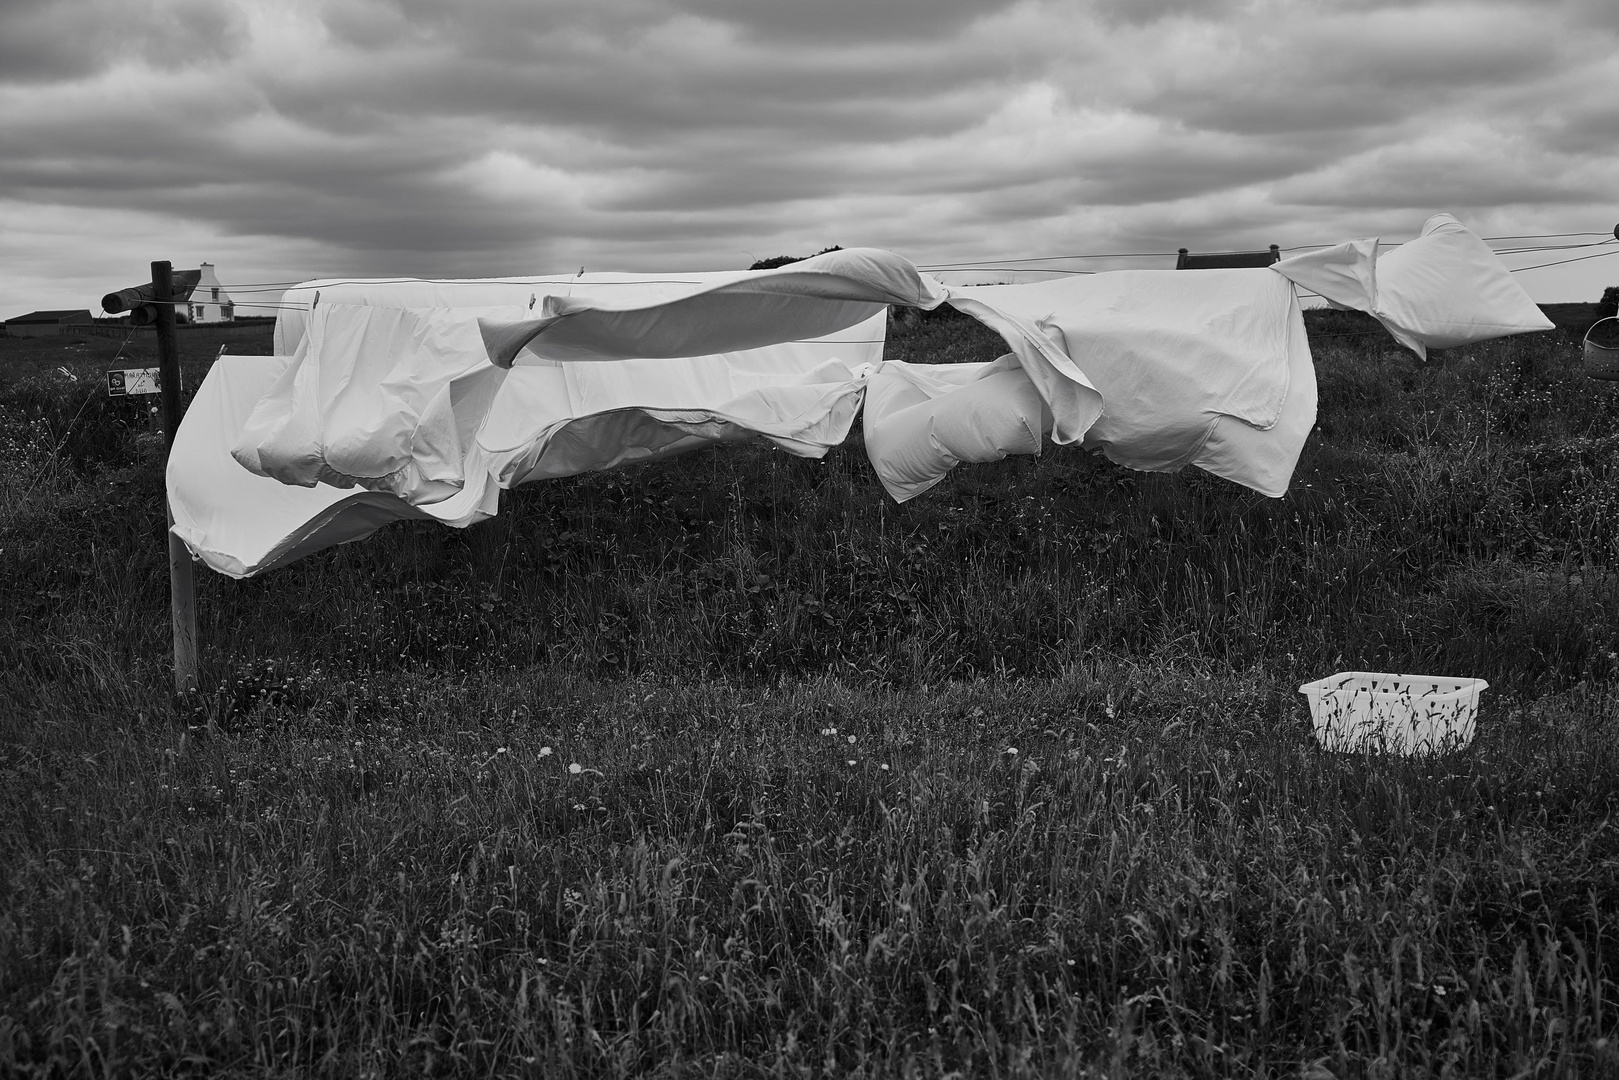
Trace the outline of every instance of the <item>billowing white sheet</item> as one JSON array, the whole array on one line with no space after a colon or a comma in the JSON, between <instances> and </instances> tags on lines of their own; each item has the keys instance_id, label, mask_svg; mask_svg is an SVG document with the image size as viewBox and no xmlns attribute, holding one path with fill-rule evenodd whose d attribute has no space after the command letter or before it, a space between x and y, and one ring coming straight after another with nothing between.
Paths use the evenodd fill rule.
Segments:
<instances>
[{"instance_id":1,"label":"billowing white sheet","mask_svg":"<svg viewBox=\"0 0 1619 1080\"><path fill-rule=\"evenodd\" d=\"M935 486L957 463L997 461L1011 454L1038 454L1055 423L1051 412L1013 353L991 362L939 365L886 361L873 377L866 397L863 426L867 455L887 494L903 503Z\"/></svg>"},{"instance_id":2,"label":"billowing white sheet","mask_svg":"<svg viewBox=\"0 0 1619 1080\"><path fill-rule=\"evenodd\" d=\"M886 251L837 251L781 270L657 278L565 279L548 294L532 283L401 283L396 292L415 301L478 301L477 306L423 306L400 303L382 283L338 283L300 288L310 307L288 318L278 340L295 348L291 363L255 406L232 450L245 469L293 485L363 486L424 506L493 481L502 485L618 464L738 437L763 436L795 454L818 456L847 437L869 372L880 360L889 302L936 306L943 293L906 261Z\"/></svg>"},{"instance_id":3,"label":"billowing white sheet","mask_svg":"<svg viewBox=\"0 0 1619 1080\"><path fill-rule=\"evenodd\" d=\"M1377 240L1360 240L1286 259L1270 268L1341 307L1369 312L1401 343L1425 359L1427 348L1450 348L1514 334L1555 328L1484 241L1447 213L1428 218L1417 238L1376 257Z\"/></svg>"},{"instance_id":4,"label":"billowing white sheet","mask_svg":"<svg viewBox=\"0 0 1619 1080\"><path fill-rule=\"evenodd\" d=\"M760 436L793 453L816 457L844 440L863 403L867 454L887 491L902 502L932 487L957 463L1039 452L1044 441L1081 444L1131 468L1170 471L1192 464L1269 495L1283 495L1315 417L1316 386L1295 285L1372 313L1418 352L1549 326L1486 246L1447 215L1431 219L1419 239L1376 260L1376 241L1357 241L1260 269L1116 272L1022 285L946 288L893 253L864 249L834 252L774 271L678 275L606 275L467 282L316 282L288 292L273 358L227 357L216 363L180 429L167 477L177 533L210 567L243 577L370 532L391 519L427 517L462 527L496 512L499 488L674 454L723 441ZM947 302L999 331L1011 351L992 363L939 366L881 361L887 305L932 308Z\"/></svg>"},{"instance_id":5,"label":"billowing white sheet","mask_svg":"<svg viewBox=\"0 0 1619 1080\"><path fill-rule=\"evenodd\" d=\"M297 487L248 472L228 452L253 406L287 368L290 357L224 355L215 361L179 425L165 475L174 530L197 558L218 572L238 579L281 566L325 548L366 537L384 525L397 520L431 518L461 527L494 515L496 490L488 488L475 500L472 493L425 508L415 507L389 493L321 486Z\"/></svg>"},{"instance_id":6,"label":"billowing white sheet","mask_svg":"<svg viewBox=\"0 0 1619 1080\"><path fill-rule=\"evenodd\" d=\"M167 472L174 529L200 560L220 572L240 579L279 566L331 545L364 537L392 520L430 518L459 528L495 515L500 488L676 454L721 442L763 436L802 456L817 456L846 439L872 364L850 368L831 359L792 381L739 370L726 379L712 367L705 373L716 404L701 405L703 383L670 383L670 369L626 371L627 380L604 383L594 378L599 366L549 365L515 370L502 386L464 468L469 481L439 500L408 501L391 491L321 483L294 485L248 471L231 454L255 407L292 369L292 357L222 356L210 369L179 429ZM668 408L626 405L625 386L636 385L633 400L663 402Z\"/></svg>"}]
</instances>

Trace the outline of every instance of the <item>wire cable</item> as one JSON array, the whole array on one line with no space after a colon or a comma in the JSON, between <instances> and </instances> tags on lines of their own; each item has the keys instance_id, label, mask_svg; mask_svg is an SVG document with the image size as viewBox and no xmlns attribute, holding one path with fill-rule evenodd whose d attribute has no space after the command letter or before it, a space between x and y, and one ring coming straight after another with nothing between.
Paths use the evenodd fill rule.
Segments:
<instances>
[{"instance_id":1,"label":"wire cable","mask_svg":"<svg viewBox=\"0 0 1619 1080\"><path fill-rule=\"evenodd\" d=\"M578 285L580 275L542 275L529 278L454 279L405 277L323 279L277 282L244 282L220 285L222 291L245 295L310 288L359 285L422 284L441 286L503 285L516 286ZM1000 259L991 264L970 260L915 264L919 270L964 273L1016 273L1030 270L1046 274L1087 275L1098 271L1034 265L1071 260L1169 258L1180 252L1148 252L1082 253ZM1588 243L1531 244L1493 249L1499 257L1537 252L1577 250L1614 244L1617 239L1608 233L1592 231L1539 234L1514 234L1481 238L1488 244L1530 240L1555 240L1601 236L1605 239ZM705 282L690 278L646 278L629 281L591 281L590 288L652 284L700 285ZM269 312L304 310L304 303L238 301L233 299L234 307ZM1603 252L1510 269L1514 273L1600 257L1614 252ZM1277 251L1292 252L1326 249L1337 244L1320 243L1279 246ZM1378 247L1396 247L1409 241L1378 240ZM1206 255L1237 254L1236 250L1199 252ZM196 302L192 299L163 301L173 306Z\"/></svg>"},{"instance_id":2,"label":"wire cable","mask_svg":"<svg viewBox=\"0 0 1619 1080\"><path fill-rule=\"evenodd\" d=\"M1480 238L1489 243L1535 239L1557 239L1586 236L1602 236L1608 239L1588 244L1562 244L1528 245L1515 248L1497 249L1497 254L1513 254L1536 250L1560 250L1594 246L1600 243L1613 243L1611 233L1591 231L1587 232L1547 234L1526 234ZM1179 254L1179 250L1154 252L1087 253L995 260L1006 265L1085 259L1169 258ZM965 270L1000 269L1004 267L983 267L973 262L962 261L918 264L918 269L960 269ZM1278 251L1287 252L1322 249L1336 246L1344 241L1278 246ZM1378 239L1378 247L1396 247L1411 241ZM1235 249L1228 251L1208 251L1197 254L1231 254L1244 253L1247 249Z\"/></svg>"},{"instance_id":3,"label":"wire cable","mask_svg":"<svg viewBox=\"0 0 1619 1080\"><path fill-rule=\"evenodd\" d=\"M1619 254L1619 246L1607 251L1545 263L1524 267L1514 268L1510 272L1519 272L1581 261Z\"/></svg>"}]
</instances>

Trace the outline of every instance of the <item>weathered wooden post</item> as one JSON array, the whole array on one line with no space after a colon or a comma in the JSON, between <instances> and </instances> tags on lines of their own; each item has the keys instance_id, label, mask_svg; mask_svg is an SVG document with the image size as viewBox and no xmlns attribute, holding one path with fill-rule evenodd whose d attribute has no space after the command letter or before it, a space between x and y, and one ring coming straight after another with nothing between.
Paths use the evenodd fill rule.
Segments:
<instances>
[{"instance_id":1,"label":"weathered wooden post","mask_svg":"<svg viewBox=\"0 0 1619 1080\"><path fill-rule=\"evenodd\" d=\"M151 262L151 282L103 296L102 308L110 314L130 310L132 326L154 325L158 349L162 423L165 437L165 492L167 465L181 417L180 397L181 383L176 328L176 304L187 300L200 279L200 269L174 273L170 261ZM197 686L197 641L193 568L189 550L172 531L173 515L165 497L168 542L174 653L174 687L179 695Z\"/></svg>"},{"instance_id":2,"label":"weathered wooden post","mask_svg":"<svg viewBox=\"0 0 1619 1080\"><path fill-rule=\"evenodd\" d=\"M156 317L155 328L159 357L162 419L165 443L165 493L174 657L174 686L176 694L184 694L197 685L197 641L194 575L191 555L184 543L172 530L174 519L166 494L166 470L181 417L180 391L181 385L174 296L171 277L172 268L168 260L151 263L152 293Z\"/></svg>"}]
</instances>

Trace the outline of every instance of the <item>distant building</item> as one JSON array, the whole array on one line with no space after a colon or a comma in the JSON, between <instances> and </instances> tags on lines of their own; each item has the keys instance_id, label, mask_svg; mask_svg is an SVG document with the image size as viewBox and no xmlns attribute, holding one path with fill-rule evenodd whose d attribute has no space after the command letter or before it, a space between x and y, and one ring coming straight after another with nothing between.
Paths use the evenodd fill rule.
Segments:
<instances>
[{"instance_id":1,"label":"distant building","mask_svg":"<svg viewBox=\"0 0 1619 1080\"><path fill-rule=\"evenodd\" d=\"M1266 251L1221 252L1196 254L1183 247L1178 250L1176 269L1260 268L1269 266L1281 260L1279 246L1272 243Z\"/></svg>"},{"instance_id":2,"label":"distant building","mask_svg":"<svg viewBox=\"0 0 1619 1080\"><path fill-rule=\"evenodd\" d=\"M235 319L234 303L221 285L215 273L213 264L203 262L200 268L201 276L182 314L186 316L186 321L197 324L229 322Z\"/></svg>"},{"instance_id":3,"label":"distant building","mask_svg":"<svg viewBox=\"0 0 1619 1080\"><path fill-rule=\"evenodd\" d=\"M37 311L5 320L6 335L12 337L36 337L55 336L74 333L74 326L92 324L93 320L89 310L49 310Z\"/></svg>"}]
</instances>

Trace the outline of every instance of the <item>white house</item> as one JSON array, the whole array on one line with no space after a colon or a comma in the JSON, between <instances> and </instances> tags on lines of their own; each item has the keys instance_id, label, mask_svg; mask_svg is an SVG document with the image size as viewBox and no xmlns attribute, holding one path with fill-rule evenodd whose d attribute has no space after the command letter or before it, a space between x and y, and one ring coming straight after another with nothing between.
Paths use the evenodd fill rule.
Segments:
<instances>
[{"instance_id":1,"label":"white house","mask_svg":"<svg viewBox=\"0 0 1619 1080\"><path fill-rule=\"evenodd\" d=\"M201 277L189 300L187 314L192 323L216 323L233 321L235 317L233 302L221 285L215 273L213 264L203 262L200 267Z\"/></svg>"}]
</instances>

